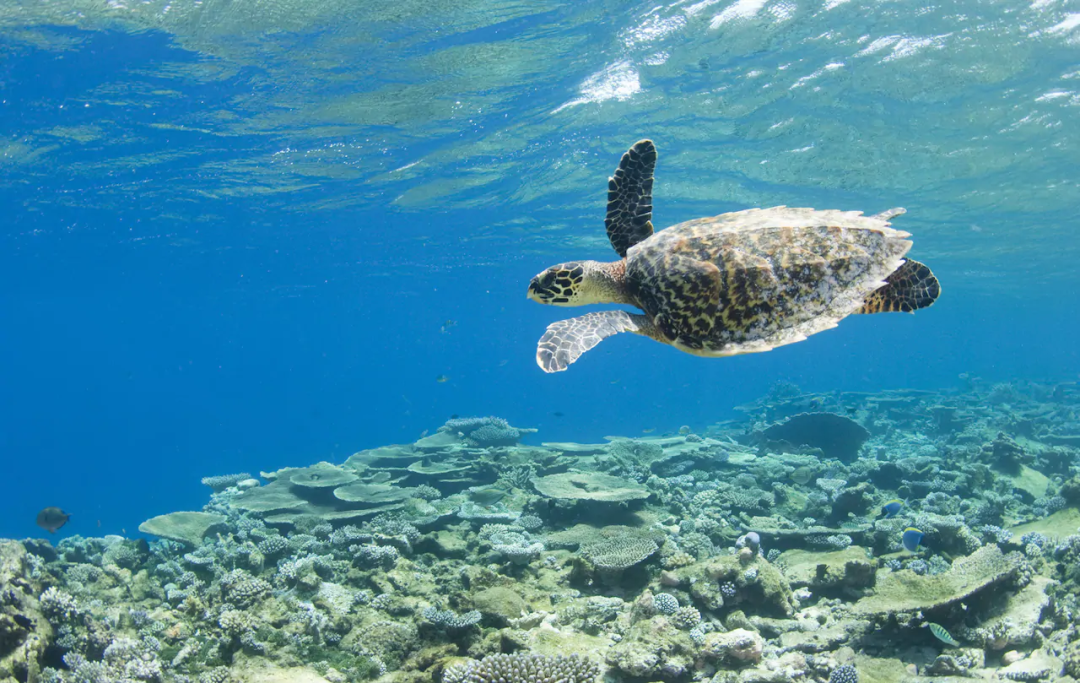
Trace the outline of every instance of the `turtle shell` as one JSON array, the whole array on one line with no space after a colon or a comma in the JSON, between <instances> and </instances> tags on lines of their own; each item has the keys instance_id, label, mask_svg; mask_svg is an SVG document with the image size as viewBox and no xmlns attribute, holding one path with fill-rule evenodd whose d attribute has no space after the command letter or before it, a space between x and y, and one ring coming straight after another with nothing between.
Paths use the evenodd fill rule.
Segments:
<instances>
[{"instance_id":1,"label":"turtle shell","mask_svg":"<svg viewBox=\"0 0 1080 683\"><path fill-rule=\"evenodd\" d=\"M696 355L721 356L763 351L800 340L834 326L845 317L860 310L869 295L884 285L886 278L904 263L904 256L911 246L908 233L891 228L885 218L853 212L781 207L754 209L687 221L654 234L627 250L627 288L670 344Z\"/></svg>"}]
</instances>

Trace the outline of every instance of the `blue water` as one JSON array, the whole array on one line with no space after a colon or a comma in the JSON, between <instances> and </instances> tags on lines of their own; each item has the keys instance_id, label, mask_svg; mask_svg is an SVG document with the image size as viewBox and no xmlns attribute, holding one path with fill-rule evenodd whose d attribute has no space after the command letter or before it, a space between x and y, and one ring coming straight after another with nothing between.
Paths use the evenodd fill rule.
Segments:
<instances>
[{"instance_id":1,"label":"blue water","mask_svg":"<svg viewBox=\"0 0 1080 683\"><path fill-rule=\"evenodd\" d=\"M343 459L360 448L411 441L454 415L494 414L539 431L531 441L590 441L721 421L783 379L811 391L954 387L961 372L992 379L1078 379L1080 151L1080 16L1059 3L960 3L916 13L917 3L718 2L714 3L377 3L369 7L274 3L99 5L69 0L0 9L0 444L4 490L0 500L0 536L42 536L33 521L38 508L57 504L74 515L62 534L134 533L142 519L204 503L203 476ZM563 374L544 375L533 362L535 342L549 322L578 313L526 301L527 280L549 264L576 258L614 259L603 237L605 182L626 147L647 135L660 147L654 217L657 227L728 210L780 204L878 211L900 204L910 211L894 224L915 234L912 255L930 264L945 287L939 304L916 315L856 317L802 343L764 354L705 361L630 334L609 339Z\"/></svg>"}]
</instances>

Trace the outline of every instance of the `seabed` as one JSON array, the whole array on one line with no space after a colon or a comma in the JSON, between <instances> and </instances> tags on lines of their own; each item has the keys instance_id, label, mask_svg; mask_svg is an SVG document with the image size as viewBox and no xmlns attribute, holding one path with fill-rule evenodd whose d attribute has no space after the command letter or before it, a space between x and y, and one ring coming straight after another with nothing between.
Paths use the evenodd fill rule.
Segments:
<instances>
[{"instance_id":1,"label":"seabed","mask_svg":"<svg viewBox=\"0 0 1080 683\"><path fill-rule=\"evenodd\" d=\"M542 438L494 417L454 419L419 441L358 452L342 463L316 463L270 472L206 477L212 493L202 510L173 512L146 521L139 530L155 540L69 536L55 545L41 539L0 541L0 682L310 683L377 680L392 683L778 682L1071 681L1080 674L1080 390L1074 382L993 384L962 376L959 387L944 391L806 394L787 384L742 409L742 419L645 438L608 437L604 443L522 445ZM914 551L900 544L908 527L925 534ZM904 502L894 516L881 508L892 499Z\"/></svg>"}]
</instances>

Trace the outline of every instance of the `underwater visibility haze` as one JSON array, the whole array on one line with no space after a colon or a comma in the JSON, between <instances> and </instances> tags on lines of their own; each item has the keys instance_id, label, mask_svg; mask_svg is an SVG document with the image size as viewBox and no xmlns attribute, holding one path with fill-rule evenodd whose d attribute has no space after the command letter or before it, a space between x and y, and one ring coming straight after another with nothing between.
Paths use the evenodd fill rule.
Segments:
<instances>
[{"instance_id":1,"label":"underwater visibility haze","mask_svg":"<svg viewBox=\"0 0 1080 683\"><path fill-rule=\"evenodd\" d=\"M699 0L695 2L448 2L21 0L0 3L0 365L0 538L0 569L0 681L486 681L504 675L515 683L556 675L565 681L913 681L945 676L1057 681L1080 675L1080 388L1080 237L1080 7L1061 1ZM698 286L720 271L677 268L638 281L635 298L571 309L538 305L535 276L554 264L620 259L605 228L610 177L631 145L648 138L657 148L650 217L657 232L689 220L776 205L854 212L819 239L760 246L767 254L822 253L890 222L942 284L937 302L915 314L834 315L839 324L766 352L704 359L673 349L721 341L614 335L576 361L537 363L537 341L555 321L592 313L622 323L659 298L674 312L699 312ZM783 316L810 315L806 291L852 291L815 274ZM681 244L674 234L637 266L660 267ZM877 284L900 263L892 252L864 282ZM777 210L775 220L826 215Z\"/></svg>"}]
</instances>

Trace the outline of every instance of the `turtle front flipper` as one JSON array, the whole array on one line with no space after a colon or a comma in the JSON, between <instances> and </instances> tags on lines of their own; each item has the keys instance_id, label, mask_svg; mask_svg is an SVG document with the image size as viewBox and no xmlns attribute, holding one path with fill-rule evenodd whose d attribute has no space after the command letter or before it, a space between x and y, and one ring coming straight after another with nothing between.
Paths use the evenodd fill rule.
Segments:
<instances>
[{"instance_id":1,"label":"turtle front flipper","mask_svg":"<svg viewBox=\"0 0 1080 683\"><path fill-rule=\"evenodd\" d=\"M646 139L636 143L624 154L618 167L609 181L608 203L605 224L610 241L619 256L625 258L628 248L653 235L653 226L651 222L653 176L657 155L653 141Z\"/></svg>"},{"instance_id":2,"label":"turtle front flipper","mask_svg":"<svg viewBox=\"0 0 1080 683\"><path fill-rule=\"evenodd\" d=\"M868 314L886 312L911 312L932 305L941 294L940 283L927 266L917 261L908 259L899 268L886 278L886 284L870 294L857 313Z\"/></svg>"},{"instance_id":3,"label":"turtle front flipper","mask_svg":"<svg viewBox=\"0 0 1080 683\"><path fill-rule=\"evenodd\" d=\"M583 316L559 321L549 325L538 343L536 356L537 364L547 373L559 372L564 370L584 353L606 338L620 332L632 332L649 335L653 327L646 316L615 310L589 313Z\"/></svg>"}]
</instances>

